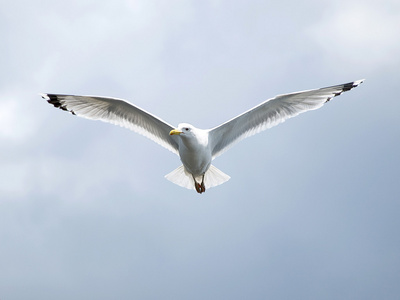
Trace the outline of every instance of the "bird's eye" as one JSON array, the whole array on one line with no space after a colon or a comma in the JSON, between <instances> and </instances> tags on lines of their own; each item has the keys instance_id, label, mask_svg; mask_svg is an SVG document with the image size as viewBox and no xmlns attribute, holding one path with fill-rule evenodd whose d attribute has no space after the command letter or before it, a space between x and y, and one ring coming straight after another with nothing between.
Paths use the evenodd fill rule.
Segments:
<instances>
[{"instance_id":1,"label":"bird's eye","mask_svg":"<svg viewBox=\"0 0 400 300\"><path fill-rule=\"evenodd\" d=\"M189 128L185 128L185 131L189 131Z\"/></svg>"}]
</instances>

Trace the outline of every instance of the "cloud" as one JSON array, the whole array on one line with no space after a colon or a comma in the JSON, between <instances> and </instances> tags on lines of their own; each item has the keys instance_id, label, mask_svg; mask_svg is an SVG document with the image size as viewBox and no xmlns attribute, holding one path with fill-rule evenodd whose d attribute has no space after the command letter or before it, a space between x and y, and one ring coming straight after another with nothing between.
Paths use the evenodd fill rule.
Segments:
<instances>
[{"instance_id":1,"label":"cloud","mask_svg":"<svg viewBox=\"0 0 400 300\"><path fill-rule=\"evenodd\" d=\"M364 1L362 2L355 1L346 3L340 1L330 5L330 9L323 14L319 22L311 26L309 30L309 35L321 49L326 60L330 61L332 67L341 66L340 62L355 66L364 66L362 68L369 71L374 70L390 65L400 63L400 58L398 55L400 48L398 41L398 28L400 28L400 11L397 4L393 3L387 5L383 5L379 2Z\"/></svg>"},{"instance_id":2,"label":"cloud","mask_svg":"<svg viewBox=\"0 0 400 300\"><path fill-rule=\"evenodd\" d=\"M34 133L37 128L38 123L34 114L34 109L30 110L35 106L31 103L27 103L20 100L30 96L26 93L17 91L16 88L12 90L4 91L0 91L0 98L2 99L0 102L0 140L6 140L16 142L25 140Z\"/></svg>"},{"instance_id":3,"label":"cloud","mask_svg":"<svg viewBox=\"0 0 400 300\"><path fill-rule=\"evenodd\" d=\"M113 2L72 0L68 2L16 0L5 2L0 13L1 52L0 115L0 260L0 299L172 298L177 299L249 298L260 299L270 298L309 299L367 298L371 295L398 295L397 274L399 263L398 210L399 126L397 93L400 45L398 1L288 1L199 1L117 0ZM215 161L216 166L233 177L229 182L200 196L169 183L162 177L180 165L179 158L145 138L122 128L73 116L51 106L37 95L41 92L97 94L124 98L173 124L186 121L204 128L215 126L277 94L321 87L367 77L365 83L353 91L345 93L319 110L302 115L239 144Z\"/></svg>"}]
</instances>

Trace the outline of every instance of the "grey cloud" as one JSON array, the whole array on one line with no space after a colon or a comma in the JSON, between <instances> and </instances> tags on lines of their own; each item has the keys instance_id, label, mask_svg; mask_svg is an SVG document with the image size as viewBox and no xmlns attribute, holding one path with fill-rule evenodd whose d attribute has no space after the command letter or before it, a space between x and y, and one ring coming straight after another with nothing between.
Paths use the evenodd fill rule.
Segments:
<instances>
[{"instance_id":1,"label":"grey cloud","mask_svg":"<svg viewBox=\"0 0 400 300\"><path fill-rule=\"evenodd\" d=\"M345 2L351 11L338 10L341 0L326 6L318 2L169 1L168 5L161 1L73 2L64 3L15 1L4 5L1 14L1 42L0 126L0 299L132 298L159 299L263 299L268 298L291 299L371 299L379 297L394 300L399 293L397 282L399 240L398 236L399 126L397 93L399 61L393 54L400 45L394 31L395 10L380 9L373 12L376 21L387 20L376 28L383 31L378 44L366 50L363 45L374 45L376 35L342 31L338 19L362 24L375 6L367 2L358 10L358 1ZM300 116L242 142L214 161L215 165L233 178L229 182L200 196L171 184L162 177L180 164L177 157L150 141L123 128L78 118L55 109L37 95L41 92L94 94L124 98L174 124L189 122L204 128L215 126L278 94L332 85L366 77L365 83L353 91L336 98L321 109ZM348 59L361 51L359 59Z\"/></svg>"}]
</instances>

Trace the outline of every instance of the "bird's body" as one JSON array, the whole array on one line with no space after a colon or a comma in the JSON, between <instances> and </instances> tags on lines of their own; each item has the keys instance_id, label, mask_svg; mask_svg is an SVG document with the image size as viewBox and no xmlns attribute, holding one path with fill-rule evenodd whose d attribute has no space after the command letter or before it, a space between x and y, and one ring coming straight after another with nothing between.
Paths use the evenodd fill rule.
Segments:
<instances>
[{"instance_id":1,"label":"bird's body","mask_svg":"<svg viewBox=\"0 0 400 300\"><path fill-rule=\"evenodd\" d=\"M210 167L212 159L212 151L209 141L209 134L207 130L199 129L187 123L179 124L178 129L170 131L170 135L179 135L180 137L178 141L179 156L187 173L191 174L194 181L194 185L197 192L201 193L205 191L204 177ZM195 179L201 177L200 183Z\"/></svg>"},{"instance_id":2,"label":"bird's body","mask_svg":"<svg viewBox=\"0 0 400 300\"><path fill-rule=\"evenodd\" d=\"M220 155L240 140L277 125L287 119L309 110L317 109L334 97L361 84L363 80L348 83L325 88L281 95L268 100L240 115L214 128L206 130L200 129L186 123L182 123L175 129L169 124L155 116L121 99L93 96L82 96L51 94L42 94L43 98L56 107L86 118L100 120L126 127L151 139L180 156L183 165L166 175L167 179L185 188L194 189L199 193L203 193L206 189L226 182L230 177L219 170L211 164L213 159Z\"/></svg>"},{"instance_id":3,"label":"bird's body","mask_svg":"<svg viewBox=\"0 0 400 300\"><path fill-rule=\"evenodd\" d=\"M179 155L181 160L187 171L195 176L199 176L204 174L208 169L211 163L212 155L210 145L208 139L208 132L205 130L199 129L189 124L180 124L178 127L180 138L178 141ZM177 134L173 130L172 135Z\"/></svg>"}]
</instances>

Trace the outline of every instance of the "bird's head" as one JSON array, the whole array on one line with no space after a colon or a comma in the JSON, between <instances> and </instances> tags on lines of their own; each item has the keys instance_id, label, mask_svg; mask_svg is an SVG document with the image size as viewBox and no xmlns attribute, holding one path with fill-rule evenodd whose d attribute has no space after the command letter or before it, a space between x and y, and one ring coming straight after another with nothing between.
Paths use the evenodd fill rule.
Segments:
<instances>
[{"instance_id":1,"label":"bird's head","mask_svg":"<svg viewBox=\"0 0 400 300\"><path fill-rule=\"evenodd\" d=\"M172 135L178 135L185 138L190 137L195 135L194 130L195 132L195 127L189 124L185 123L182 123L178 125L178 128L171 130L169 134Z\"/></svg>"},{"instance_id":2,"label":"bird's head","mask_svg":"<svg viewBox=\"0 0 400 300\"><path fill-rule=\"evenodd\" d=\"M208 131L200 129L197 128L192 125L185 123L181 123L183 124L179 124L178 128L170 131L170 135L177 135L179 136L181 141L186 145L186 147L194 149L200 146L200 145L203 147L208 145Z\"/></svg>"}]
</instances>

